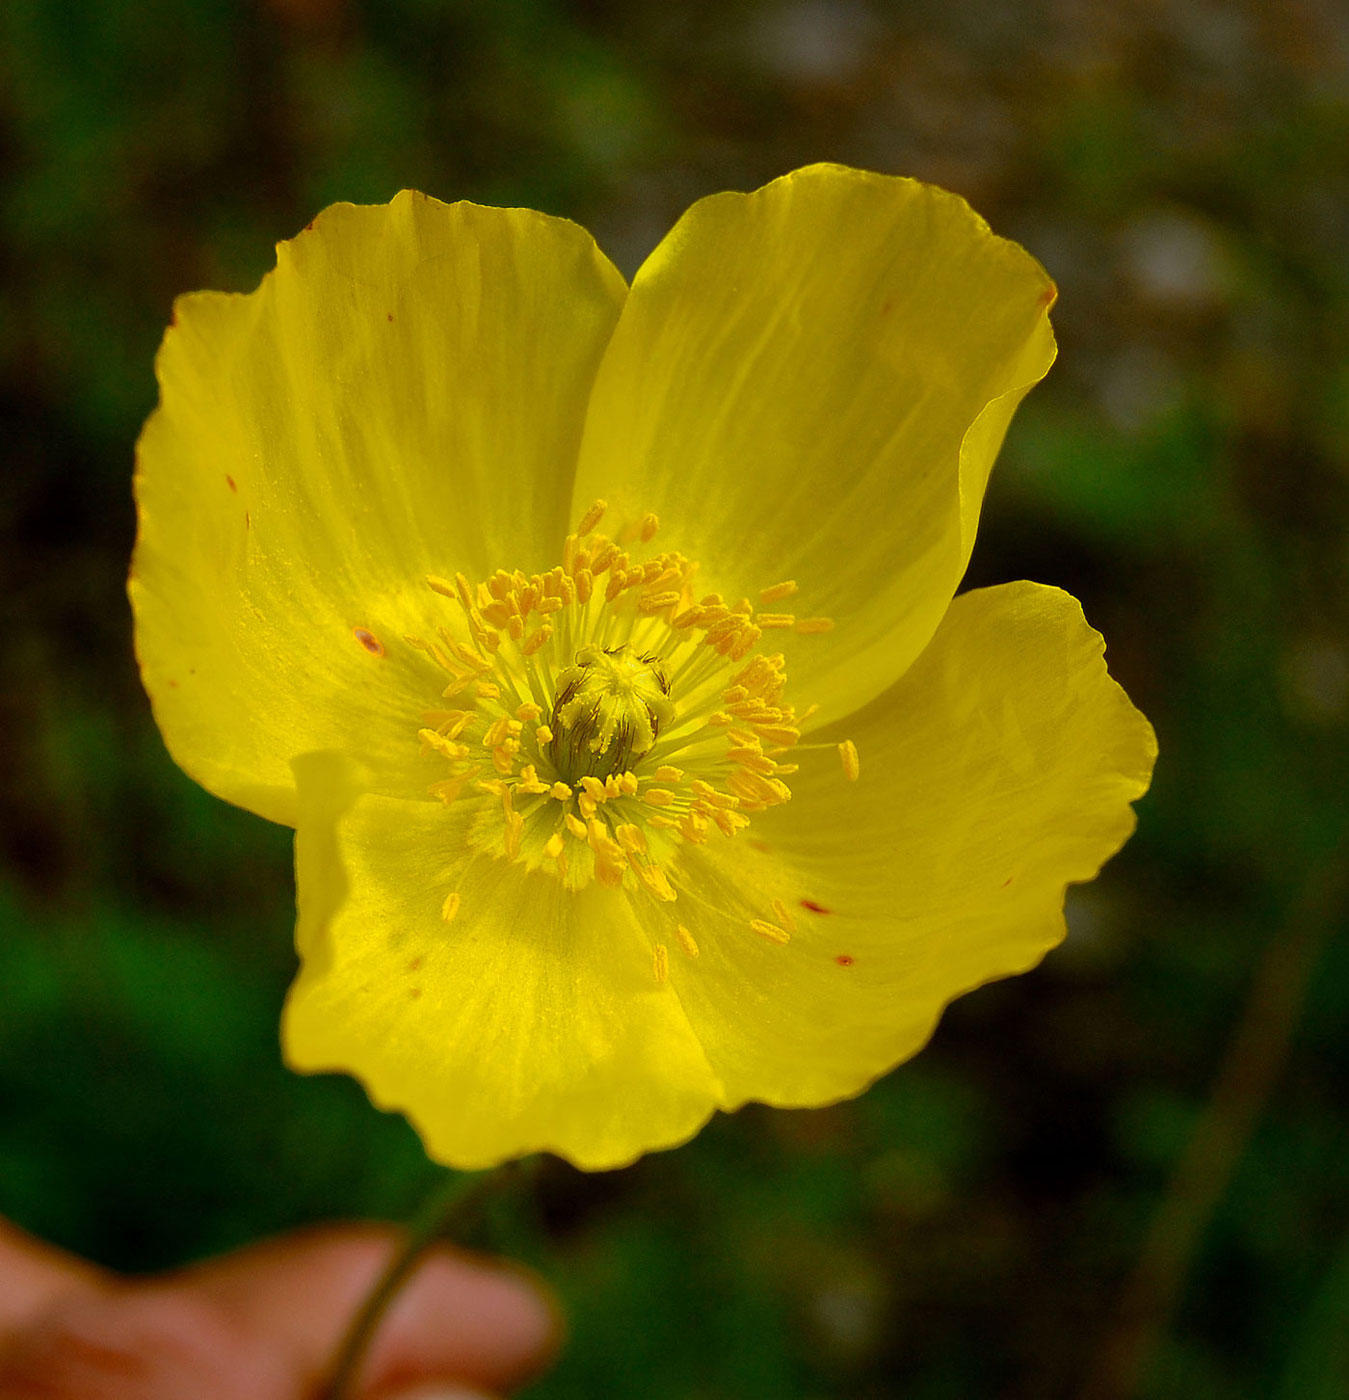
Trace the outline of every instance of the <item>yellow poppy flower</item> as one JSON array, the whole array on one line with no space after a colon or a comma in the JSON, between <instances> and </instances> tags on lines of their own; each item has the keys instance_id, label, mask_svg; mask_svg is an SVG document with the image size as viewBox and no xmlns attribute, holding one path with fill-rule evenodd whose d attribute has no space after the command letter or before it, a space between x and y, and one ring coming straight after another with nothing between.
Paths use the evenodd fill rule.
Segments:
<instances>
[{"instance_id":1,"label":"yellow poppy flower","mask_svg":"<svg viewBox=\"0 0 1349 1400\"><path fill-rule=\"evenodd\" d=\"M379 1105L406 1113L436 1159L470 1168L545 1149L597 1170L691 1137L717 1107L820 1104L851 1095L921 1047L952 996L1032 965L1062 936L1065 883L1089 879L1127 837L1155 755L1151 729L1104 670L1101 641L1067 594L1025 582L952 597L968 559L987 476L1016 404L1052 363L1051 283L1037 263L948 193L908 180L815 165L747 194L721 194L695 204L627 286L582 228L544 215L401 195L386 207L333 206L278 252L278 267L253 294L182 297L157 362L162 398L138 445L139 536L130 586L145 684L174 759L213 793L296 830L300 972L284 1011L284 1048L296 1069L351 1071Z\"/></svg>"}]
</instances>

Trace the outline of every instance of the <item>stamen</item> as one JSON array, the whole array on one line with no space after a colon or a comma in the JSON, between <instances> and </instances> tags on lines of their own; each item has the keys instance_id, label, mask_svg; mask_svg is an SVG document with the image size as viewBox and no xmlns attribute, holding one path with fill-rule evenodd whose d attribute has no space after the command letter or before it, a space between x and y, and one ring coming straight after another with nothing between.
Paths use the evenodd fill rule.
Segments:
<instances>
[{"instance_id":1,"label":"stamen","mask_svg":"<svg viewBox=\"0 0 1349 1400\"><path fill-rule=\"evenodd\" d=\"M676 937L686 955L692 958L698 958L700 949L689 929L681 924L676 926Z\"/></svg>"},{"instance_id":2,"label":"stamen","mask_svg":"<svg viewBox=\"0 0 1349 1400\"><path fill-rule=\"evenodd\" d=\"M458 914L462 902L460 892L452 892L444 899L441 910L442 918L447 922L452 922Z\"/></svg>"},{"instance_id":3,"label":"stamen","mask_svg":"<svg viewBox=\"0 0 1349 1400\"><path fill-rule=\"evenodd\" d=\"M429 789L439 801L477 803L469 840L480 853L519 862L576 890L594 881L635 898L678 902L684 851L734 837L760 812L790 800L796 753L801 745L802 727L814 708L799 714L787 698L786 657L759 648L772 631L825 632L831 621L757 609L749 598L695 593L696 563L653 545L660 524L653 512L630 518L616 541L596 533L607 506L596 500L562 544L561 564L537 575L499 569L476 584L463 576L425 575L430 593L453 606L418 638L405 639L443 673L445 705L422 712L416 732L424 753L449 767ZM733 916L775 945L789 943L795 927L788 904L774 898L769 921L742 907ZM769 606L798 592L793 580L760 590L759 605ZM700 948L685 924L667 941L695 959ZM856 775L855 749L838 746L847 776ZM460 909L457 892L441 906L447 921ZM654 954L668 971L667 942Z\"/></svg>"},{"instance_id":4,"label":"stamen","mask_svg":"<svg viewBox=\"0 0 1349 1400\"><path fill-rule=\"evenodd\" d=\"M669 973L668 952L666 945L657 943L653 948L653 968L655 979L658 983L666 983Z\"/></svg>"},{"instance_id":5,"label":"stamen","mask_svg":"<svg viewBox=\"0 0 1349 1400\"><path fill-rule=\"evenodd\" d=\"M860 761L857 749L852 740L846 740L838 744L838 750L846 778L850 781L856 782L860 775Z\"/></svg>"},{"instance_id":6,"label":"stamen","mask_svg":"<svg viewBox=\"0 0 1349 1400\"><path fill-rule=\"evenodd\" d=\"M607 501L597 498L583 516L578 525L576 532L578 536L584 536L590 533L598 524L607 509Z\"/></svg>"}]
</instances>

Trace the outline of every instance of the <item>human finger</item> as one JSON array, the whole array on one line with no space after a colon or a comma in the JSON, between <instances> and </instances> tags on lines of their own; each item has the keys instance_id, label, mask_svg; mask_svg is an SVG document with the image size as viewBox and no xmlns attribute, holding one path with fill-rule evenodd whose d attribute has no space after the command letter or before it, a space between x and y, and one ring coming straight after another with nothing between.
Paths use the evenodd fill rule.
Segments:
<instances>
[{"instance_id":1,"label":"human finger","mask_svg":"<svg viewBox=\"0 0 1349 1400\"><path fill-rule=\"evenodd\" d=\"M0 1338L44 1313L61 1297L98 1287L108 1277L96 1267L38 1240L0 1218Z\"/></svg>"},{"instance_id":2,"label":"human finger","mask_svg":"<svg viewBox=\"0 0 1349 1400\"><path fill-rule=\"evenodd\" d=\"M439 1247L428 1254L395 1299L377 1331L361 1377L363 1389L379 1395L433 1382L455 1382L491 1392L509 1390L543 1369L556 1351L562 1332L560 1313L541 1285L516 1267ZM390 1260L402 1236L394 1228L364 1225L315 1229L271 1240L179 1274L177 1285L210 1302L245 1333L287 1356L306 1384L314 1385L324 1376L351 1320Z\"/></svg>"}]
</instances>

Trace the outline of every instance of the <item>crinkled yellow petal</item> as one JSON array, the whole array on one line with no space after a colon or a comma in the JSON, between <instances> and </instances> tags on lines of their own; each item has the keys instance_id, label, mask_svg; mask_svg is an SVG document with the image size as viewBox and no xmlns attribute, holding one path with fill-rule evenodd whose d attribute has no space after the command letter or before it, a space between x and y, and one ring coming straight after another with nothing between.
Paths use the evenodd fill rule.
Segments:
<instances>
[{"instance_id":1,"label":"crinkled yellow petal","mask_svg":"<svg viewBox=\"0 0 1349 1400\"><path fill-rule=\"evenodd\" d=\"M345 761L319 753L298 763L300 811L297 833L298 941L304 964L284 1011L283 1036L288 1062L302 1071L344 1070L357 1076L380 1107L402 1111L417 1128L431 1157L459 1167L477 1168L536 1151L552 1151L591 1171L625 1165L646 1150L673 1145L693 1135L715 1108L721 1091L675 997L653 974L652 947L634 920L626 895L594 885L574 894L549 877L490 856L465 857L465 821L459 808L374 796L356 797ZM461 896L451 922L441 914L447 896Z\"/></svg>"},{"instance_id":2,"label":"crinkled yellow petal","mask_svg":"<svg viewBox=\"0 0 1349 1400\"><path fill-rule=\"evenodd\" d=\"M1048 315L1055 289L1041 267L1020 247L995 236L962 199L915 181L820 164L798 171L747 195L719 194L695 204L639 271L601 368L587 418L576 491L576 513L597 496L611 501L611 518L657 512L668 545L700 560L707 587L735 598L788 578L799 582L798 612L834 617L837 629L826 638L782 634L795 694L822 703L821 723L857 708L893 682L927 643L951 598L968 559L988 474L1014 409L1055 356Z\"/></svg>"},{"instance_id":3,"label":"crinkled yellow petal","mask_svg":"<svg viewBox=\"0 0 1349 1400\"><path fill-rule=\"evenodd\" d=\"M1147 787L1156 750L1152 729L1105 670L1101 637L1086 624L1076 600L1056 589L1023 583L973 592L956 599L928 648L900 681L846 726L860 754L860 778L847 783L830 755L804 756L791 803L754 819L764 845L740 839L704 849L681 869L679 912L700 946L697 961L672 959L669 977L725 1091L727 1108L752 1098L782 1105L813 1105L849 1095L922 1047L947 1001L986 981L1027 969L1062 938L1065 884L1091 878L1134 828L1131 804ZM784 946L753 932L749 918L781 925L774 898L795 928Z\"/></svg>"},{"instance_id":4,"label":"crinkled yellow petal","mask_svg":"<svg viewBox=\"0 0 1349 1400\"><path fill-rule=\"evenodd\" d=\"M324 747L364 755L381 790L401 792L422 781L415 764L417 713L436 700L436 676L400 640L428 627L427 572L478 577L501 565L550 568L568 523L570 489L588 390L626 293L622 280L582 228L532 212L452 205L405 192L385 207L334 206L278 251L278 268L248 297L204 293L180 299L157 362L161 396L138 447L139 536L130 584L139 659L162 733L179 764L213 792L275 820L295 820L291 758Z\"/></svg>"}]
</instances>

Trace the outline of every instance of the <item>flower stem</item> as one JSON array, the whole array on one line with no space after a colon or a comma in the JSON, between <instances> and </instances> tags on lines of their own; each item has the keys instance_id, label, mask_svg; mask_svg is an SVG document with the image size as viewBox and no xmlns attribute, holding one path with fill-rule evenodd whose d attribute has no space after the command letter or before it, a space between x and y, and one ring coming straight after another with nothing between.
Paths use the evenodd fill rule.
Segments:
<instances>
[{"instance_id":1,"label":"flower stem","mask_svg":"<svg viewBox=\"0 0 1349 1400\"><path fill-rule=\"evenodd\" d=\"M400 1249L395 1254L353 1318L335 1356L329 1379L320 1391L318 1400L351 1400L363 1362L388 1309L429 1250L455 1228L463 1230L494 1189L502 1184L507 1175L506 1167L496 1171L451 1175L436 1189L411 1222Z\"/></svg>"}]
</instances>

